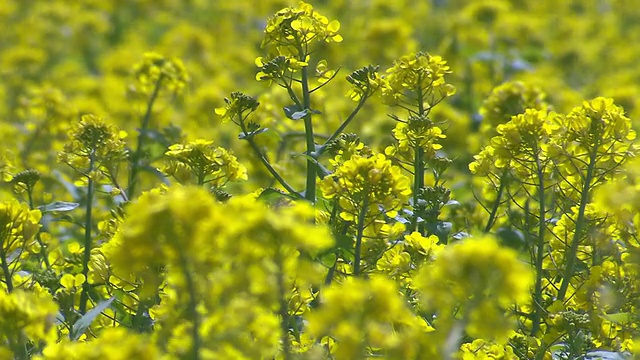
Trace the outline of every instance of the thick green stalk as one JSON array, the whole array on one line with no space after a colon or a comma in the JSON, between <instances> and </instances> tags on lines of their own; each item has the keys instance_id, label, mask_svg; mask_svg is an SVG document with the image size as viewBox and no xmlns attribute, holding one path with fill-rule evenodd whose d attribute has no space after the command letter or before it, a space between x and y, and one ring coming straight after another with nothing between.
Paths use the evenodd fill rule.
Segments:
<instances>
[{"instance_id":1,"label":"thick green stalk","mask_svg":"<svg viewBox=\"0 0 640 360\"><path fill-rule=\"evenodd\" d=\"M314 135L313 131L312 116L310 109L310 96L307 67L303 67L301 70L301 80L303 96L303 106L307 113L304 119L306 138L306 143L307 155L311 156L315 149ZM314 204L316 200L316 164L310 159L307 160L306 182L305 199Z\"/></svg>"},{"instance_id":2,"label":"thick green stalk","mask_svg":"<svg viewBox=\"0 0 640 360\"><path fill-rule=\"evenodd\" d=\"M83 283L79 307L80 314L85 314L88 299L89 287L88 279L89 265L91 253L92 241L91 235L92 223L92 207L94 192L94 181L91 176L95 165L95 150L92 150L89 156L88 182L87 193L87 202L86 207L84 243L83 266L82 273L85 278L85 282Z\"/></svg>"},{"instance_id":3,"label":"thick green stalk","mask_svg":"<svg viewBox=\"0 0 640 360\"><path fill-rule=\"evenodd\" d=\"M587 169L587 173L584 182L581 194L580 205L576 220L576 222L574 234L569 251L566 258L566 266L563 275L563 279L558 294L558 300L564 300L572 277L574 276L578 247L584 230L585 222L585 211L589 198L590 191L596 165L596 159L599 145L597 140L596 140L591 152Z\"/></svg>"},{"instance_id":4,"label":"thick green stalk","mask_svg":"<svg viewBox=\"0 0 640 360\"><path fill-rule=\"evenodd\" d=\"M153 91L149 99L138 138L138 142L136 150L131 160L132 164L127 191L128 197L133 198L137 181L137 177L140 170L140 165L145 140L147 137L147 131L149 127L153 106L157 98L164 78L161 74L156 83Z\"/></svg>"},{"instance_id":5,"label":"thick green stalk","mask_svg":"<svg viewBox=\"0 0 640 360\"><path fill-rule=\"evenodd\" d=\"M545 206L545 187L544 174L540 160L539 153L536 153L536 161L538 181L539 223L535 264L536 268L536 277L534 297L534 306L535 310L532 325L531 336L535 336L540 327L540 323L544 309L543 310L542 299L543 261L545 241L544 240L544 235L546 228L546 222L545 215L546 211Z\"/></svg>"}]
</instances>

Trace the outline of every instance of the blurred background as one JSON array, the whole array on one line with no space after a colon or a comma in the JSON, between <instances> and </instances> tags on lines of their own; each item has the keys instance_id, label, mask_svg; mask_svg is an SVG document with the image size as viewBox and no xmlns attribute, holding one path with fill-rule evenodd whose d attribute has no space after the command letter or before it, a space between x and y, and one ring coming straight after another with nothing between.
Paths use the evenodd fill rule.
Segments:
<instances>
[{"instance_id":1,"label":"blurred background","mask_svg":"<svg viewBox=\"0 0 640 360\"><path fill-rule=\"evenodd\" d=\"M222 124L213 112L233 90L257 97L261 104L255 120L274 131L259 140L270 149L281 170L302 168L305 159L291 159L286 150L277 151L277 144L288 134L301 130L301 124L285 119L282 107L289 104L283 90L255 80L254 58L265 55L260 46L266 19L281 8L298 4L294 1L130 0L3 0L0 4L0 111L0 141L16 160L18 169L34 168L51 175L71 122L77 121L80 114L93 113L108 119L136 138L146 100L137 90L132 68L149 50L183 61L191 79L183 95L164 94L155 107L151 126L172 141L206 138L234 150L240 161L249 166L249 176L261 186L269 185L263 169L251 165L253 159L245 144L237 140L238 130L231 124ZM381 65L381 72L392 66L394 59L413 52L423 51L442 56L452 66L449 81L457 87L457 94L434 109L431 115L437 121L448 121L443 153L454 159L455 167L464 173L473 155L488 141L481 129L489 108L483 105L493 89L506 82L521 81L518 97L527 92L559 112L566 112L584 100L597 96L613 97L636 123L639 115L640 57L640 8L634 0L577 0L555 1L498 0L476 1L448 0L415 1L401 0L329 0L309 2L322 14L341 23L343 42L323 45L309 66L324 58L330 68L341 70L333 82L314 94L313 106L324 114L315 118L317 132L330 134L356 105L346 95L350 87L345 78L351 71L370 64ZM396 111L372 98L349 128L379 152L392 141L391 131L395 123L387 115ZM160 146L156 151L159 157L165 150Z\"/></svg>"}]
</instances>

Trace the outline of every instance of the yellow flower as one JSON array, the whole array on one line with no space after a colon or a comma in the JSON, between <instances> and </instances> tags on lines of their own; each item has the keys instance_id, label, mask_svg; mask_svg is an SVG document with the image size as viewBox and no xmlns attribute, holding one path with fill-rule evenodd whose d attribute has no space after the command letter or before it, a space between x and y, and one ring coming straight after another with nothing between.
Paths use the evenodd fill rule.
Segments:
<instances>
[{"instance_id":1,"label":"yellow flower","mask_svg":"<svg viewBox=\"0 0 640 360\"><path fill-rule=\"evenodd\" d=\"M444 248L432 264L423 267L415 280L416 287L421 291L425 309L437 312L436 330L442 328L444 333L454 325L454 311L470 336L480 338L506 340L510 333L513 317L508 313L514 304L527 304L530 300L530 288L533 282L533 275L529 267L518 259L518 254L511 249L501 247L492 236L484 236L479 238L469 238Z\"/></svg>"},{"instance_id":2,"label":"yellow flower","mask_svg":"<svg viewBox=\"0 0 640 360\"><path fill-rule=\"evenodd\" d=\"M41 227L39 223L42 215L39 210L30 210L29 206L25 203L20 203L16 200L0 204L0 252L4 253L5 259L21 248L31 246L35 241L35 236Z\"/></svg>"},{"instance_id":3,"label":"yellow flower","mask_svg":"<svg viewBox=\"0 0 640 360\"><path fill-rule=\"evenodd\" d=\"M106 360L129 359L151 360L160 359L160 353L147 336L131 332L123 328L109 328L101 332L99 338L86 342L72 342L67 339L63 339L59 342L51 342L44 349L42 355L34 358L39 360L56 359L80 360L85 359L102 359Z\"/></svg>"},{"instance_id":4,"label":"yellow flower","mask_svg":"<svg viewBox=\"0 0 640 360\"><path fill-rule=\"evenodd\" d=\"M29 292L18 289L9 294L0 290L0 344L6 341L16 344L20 343L23 335L28 339L35 342L42 341L53 343L56 341L57 336L54 324L58 309L56 304L48 293L44 292L41 293Z\"/></svg>"},{"instance_id":5,"label":"yellow flower","mask_svg":"<svg viewBox=\"0 0 640 360\"><path fill-rule=\"evenodd\" d=\"M265 36L262 42L262 47L268 47L272 53L280 55L290 56L299 59L303 59L307 54L305 50L309 45L318 42L340 42L344 39L337 33L340 28L340 23L335 20L330 21L313 8L310 4L301 1L297 7L291 7L285 8L277 12L273 17L269 18L264 31Z\"/></svg>"},{"instance_id":6,"label":"yellow flower","mask_svg":"<svg viewBox=\"0 0 640 360\"><path fill-rule=\"evenodd\" d=\"M411 187L408 178L401 173L401 169L392 165L390 160L386 159L382 153L369 157L353 156L338 167L332 176L325 177L319 185L324 197L328 199L337 198L342 210L340 215L344 220L351 221L355 220L362 209L366 206L368 218L376 218L384 213L391 217L407 202L411 194Z\"/></svg>"},{"instance_id":7,"label":"yellow flower","mask_svg":"<svg viewBox=\"0 0 640 360\"><path fill-rule=\"evenodd\" d=\"M420 319L413 314L401 296L396 284L385 277L375 276L368 280L350 277L341 284L333 284L324 290L322 297L322 303L318 310L311 312L308 317L308 330L311 335L319 338L325 335L331 335L336 341L336 348L333 353L336 358L345 359L356 359L365 358L374 354L386 354L396 359L416 357L426 333L432 330Z\"/></svg>"},{"instance_id":8,"label":"yellow flower","mask_svg":"<svg viewBox=\"0 0 640 360\"><path fill-rule=\"evenodd\" d=\"M177 144L171 145L165 155L170 158L169 163L163 169L164 172L175 177L179 180L184 180L183 170L188 170L197 181L198 185L207 184L217 188L224 186L228 181L243 180L247 180L247 171L245 167L238 162L236 157L230 152L223 148L215 146L211 140L198 139L185 144Z\"/></svg>"},{"instance_id":9,"label":"yellow flower","mask_svg":"<svg viewBox=\"0 0 640 360\"><path fill-rule=\"evenodd\" d=\"M546 94L539 88L530 84L518 81L512 81L503 83L492 90L491 94L486 98L480 110L480 114L483 118L481 131L486 134L494 134L496 126L506 123L514 116L524 113L526 109L547 110L550 106L546 101Z\"/></svg>"},{"instance_id":10,"label":"yellow flower","mask_svg":"<svg viewBox=\"0 0 640 360\"><path fill-rule=\"evenodd\" d=\"M416 106L427 109L444 98L451 96L455 93L455 88L450 84L446 83L445 79L445 75L451 73L450 68L442 57L420 52L401 57L395 61L393 66L387 70L382 89L382 97L384 102L390 105L397 105L408 92L418 97L419 104L412 104L412 106Z\"/></svg>"}]
</instances>

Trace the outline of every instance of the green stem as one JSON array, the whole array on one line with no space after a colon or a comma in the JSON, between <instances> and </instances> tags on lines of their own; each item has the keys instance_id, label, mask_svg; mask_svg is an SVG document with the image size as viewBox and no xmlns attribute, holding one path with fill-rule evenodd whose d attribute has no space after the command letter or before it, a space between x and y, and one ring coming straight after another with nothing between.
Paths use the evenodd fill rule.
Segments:
<instances>
[{"instance_id":1,"label":"green stem","mask_svg":"<svg viewBox=\"0 0 640 360\"><path fill-rule=\"evenodd\" d=\"M596 158L599 145L597 140L596 140L591 152L586 175L582 190L579 210L577 216L574 234L571 244L569 252L566 259L567 263L563 275L563 279L558 294L558 300L562 301L565 297L569 286L570 281L574 274L576 262L576 257L578 248L585 225L585 211L589 198L591 183L593 179L596 163Z\"/></svg>"},{"instance_id":2,"label":"green stem","mask_svg":"<svg viewBox=\"0 0 640 360\"><path fill-rule=\"evenodd\" d=\"M424 175L425 171L424 162L424 150L418 143L415 146L414 173L414 179L413 200L414 220L413 229L416 230L419 228L418 221L418 215L416 210L418 209L418 195L420 190L424 185ZM416 92L418 104L418 113L421 117L425 115L424 102L423 94L421 85L418 85ZM419 73L418 80L418 84L421 84L422 75Z\"/></svg>"},{"instance_id":3,"label":"green stem","mask_svg":"<svg viewBox=\"0 0 640 360\"><path fill-rule=\"evenodd\" d=\"M281 318L281 343L282 341L284 360L291 360L291 352L289 338L289 321L290 319L288 309L288 303L285 297L286 292L284 280L283 266L283 261L280 248L278 248L276 256L276 266L278 267L277 282L279 297L279 314Z\"/></svg>"},{"instance_id":4,"label":"green stem","mask_svg":"<svg viewBox=\"0 0 640 360\"><path fill-rule=\"evenodd\" d=\"M191 359L195 360L199 360L200 358L201 339L199 334L200 324L200 319L197 310L197 303L196 288L194 280L188 268L188 263L183 253L180 250L180 259L189 296L188 307L188 312L192 322L192 327L191 331L192 339L192 355Z\"/></svg>"},{"instance_id":5,"label":"green stem","mask_svg":"<svg viewBox=\"0 0 640 360\"><path fill-rule=\"evenodd\" d=\"M484 229L484 233L488 233L491 229L496 219L498 210L500 203L506 184L506 180L507 170L505 169L500 179L500 184L493 207L491 211L489 219Z\"/></svg>"},{"instance_id":6,"label":"green stem","mask_svg":"<svg viewBox=\"0 0 640 360\"><path fill-rule=\"evenodd\" d=\"M329 270L325 279L324 284L325 286L329 286L331 283L335 274L336 270L338 264L340 259L340 255L336 252L336 258L333 265ZM349 228L349 223L345 222L342 229L341 230L340 237L341 237L345 236Z\"/></svg>"},{"instance_id":7,"label":"green stem","mask_svg":"<svg viewBox=\"0 0 640 360\"><path fill-rule=\"evenodd\" d=\"M91 176L95 165L95 150L92 150L89 156L89 169L87 174L88 182L85 224L84 245L83 267L82 272L85 278L83 285L80 299L79 310L81 314L85 314L88 298L89 289L90 285L88 281L89 263L90 261L92 241L91 237L92 221L92 207L94 192L94 181Z\"/></svg>"},{"instance_id":8,"label":"green stem","mask_svg":"<svg viewBox=\"0 0 640 360\"><path fill-rule=\"evenodd\" d=\"M361 249L364 229L364 224L368 206L368 192L365 186L365 190L364 192L365 196L364 200L363 205L358 216L357 232L355 248L354 271L354 276L359 276L360 274Z\"/></svg>"},{"instance_id":9,"label":"green stem","mask_svg":"<svg viewBox=\"0 0 640 360\"><path fill-rule=\"evenodd\" d=\"M7 288L7 292L11 293L13 289L12 276L7 262L7 258L6 254L4 250L0 248L0 261L2 262L1 266L5 276L5 281Z\"/></svg>"},{"instance_id":10,"label":"green stem","mask_svg":"<svg viewBox=\"0 0 640 360\"><path fill-rule=\"evenodd\" d=\"M144 142L147 137L147 131L149 127L153 106L158 96L164 78L165 77L161 74L156 83L152 93L149 99L138 138L138 142L136 150L132 158L132 166L128 186L127 193L130 199L134 196L135 187L137 182L137 177L140 170L140 164L144 146Z\"/></svg>"},{"instance_id":11,"label":"green stem","mask_svg":"<svg viewBox=\"0 0 640 360\"><path fill-rule=\"evenodd\" d=\"M273 167L263 154L253 139L249 134L244 123L243 119L241 114L239 114L239 122L238 122L245 137L244 139L248 141L252 149L256 154L261 162L269 172L290 194L300 198L300 194L290 185L286 181Z\"/></svg>"},{"instance_id":12,"label":"green stem","mask_svg":"<svg viewBox=\"0 0 640 360\"><path fill-rule=\"evenodd\" d=\"M540 327L540 323L544 309L542 303L542 291L543 269L544 245L545 247L544 235L546 228L546 220L545 197L544 188L545 190L544 174L540 160L539 153L536 151L536 160L537 172L539 184L538 192L539 210L539 223L537 245L537 250L535 262L536 268L536 277L534 297L534 306L535 310L532 325L531 336L535 336Z\"/></svg>"},{"instance_id":13,"label":"green stem","mask_svg":"<svg viewBox=\"0 0 640 360\"><path fill-rule=\"evenodd\" d=\"M313 131L312 116L310 109L310 95L308 79L308 70L306 66L301 69L301 80L303 99L303 108L308 110L304 119L306 138L306 145L307 155L311 156L315 150L315 144ZM306 182L305 199L315 205L316 197L316 164L310 159L307 160ZM306 55L302 59L304 62Z\"/></svg>"},{"instance_id":14,"label":"green stem","mask_svg":"<svg viewBox=\"0 0 640 360\"><path fill-rule=\"evenodd\" d=\"M413 203L414 216L413 219L413 230L418 230L418 198L420 189L423 187L425 169L424 168L424 150L416 144L415 152L414 171Z\"/></svg>"},{"instance_id":15,"label":"green stem","mask_svg":"<svg viewBox=\"0 0 640 360\"><path fill-rule=\"evenodd\" d=\"M36 234L36 240L40 247L40 255L47 269L50 269L50 264L48 258L46 250L46 246L42 240L40 230ZM35 208L32 194L33 190L31 186L27 185L27 193L29 206L30 210L34 210Z\"/></svg>"},{"instance_id":16,"label":"green stem","mask_svg":"<svg viewBox=\"0 0 640 360\"><path fill-rule=\"evenodd\" d=\"M361 109L365 103L368 98L368 94L366 92L362 97L358 103L356 107L347 118L339 127L325 142L319 149L315 157L316 159L320 157L326 150L327 145L338 137L355 117Z\"/></svg>"}]
</instances>

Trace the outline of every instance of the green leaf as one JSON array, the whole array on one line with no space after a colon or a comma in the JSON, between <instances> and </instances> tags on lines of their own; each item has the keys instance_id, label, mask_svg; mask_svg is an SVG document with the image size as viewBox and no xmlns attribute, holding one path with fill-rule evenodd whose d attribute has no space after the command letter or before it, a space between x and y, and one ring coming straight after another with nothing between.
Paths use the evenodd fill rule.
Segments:
<instances>
[{"instance_id":1,"label":"green leaf","mask_svg":"<svg viewBox=\"0 0 640 360\"><path fill-rule=\"evenodd\" d=\"M303 109L294 104L294 105L285 106L283 109L286 116L291 119L294 120L299 120L305 117L310 114L321 114L321 112L317 110L309 109Z\"/></svg>"},{"instance_id":2,"label":"green leaf","mask_svg":"<svg viewBox=\"0 0 640 360\"><path fill-rule=\"evenodd\" d=\"M283 109L286 116L288 118L292 119L293 114L294 114L303 110L301 108L294 104L286 106Z\"/></svg>"},{"instance_id":3,"label":"green leaf","mask_svg":"<svg viewBox=\"0 0 640 360\"><path fill-rule=\"evenodd\" d=\"M247 138L254 137L254 136L265 132L269 130L269 128L263 128L252 132L246 133L248 134L242 133L241 132L238 136L238 139L242 140Z\"/></svg>"},{"instance_id":4,"label":"green leaf","mask_svg":"<svg viewBox=\"0 0 640 360\"><path fill-rule=\"evenodd\" d=\"M52 202L52 203L37 207L42 213L55 212L64 212L73 210L79 206L79 204L78 203L57 201L58 202Z\"/></svg>"},{"instance_id":5,"label":"green leaf","mask_svg":"<svg viewBox=\"0 0 640 360\"><path fill-rule=\"evenodd\" d=\"M287 193L281 190L274 188L268 188L263 190L258 197L258 199L272 205L276 204L279 201L283 199L288 199L295 200L298 198L295 196Z\"/></svg>"},{"instance_id":6,"label":"green leaf","mask_svg":"<svg viewBox=\"0 0 640 360\"><path fill-rule=\"evenodd\" d=\"M594 350L596 351L591 351L586 354L585 359L588 360L627 360L632 358L631 354L615 352L603 350Z\"/></svg>"},{"instance_id":7,"label":"green leaf","mask_svg":"<svg viewBox=\"0 0 640 360\"><path fill-rule=\"evenodd\" d=\"M624 313L605 314L601 315L601 317L614 323L622 325L631 323L633 319L633 315L632 314L627 312L622 312Z\"/></svg>"},{"instance_id":8,"label":"green leaf","mask_svg":"<svg viewBox=\"0 0 640 360\"><path fill-rule=\"evenodd\" d=\"M309 110L307 109L304 110L296 112L293 113L290 118L294 120L298 120L303 118L309 114Z\"/></svg>"},{"instance_id":9,"label":"green leaf","mask_svg":"<svg viewBox=\"0 0 640 360\"><path fill-rule=\"evenodd\" d=\"M84 314L81 318L76 321L71 330L71 339L76 340L85 332L96 318L105 310L110 306L113 301L114 301L115 297L111 297L111 298L98 304L98 305Z\"/></svg>"}]
</instances>

